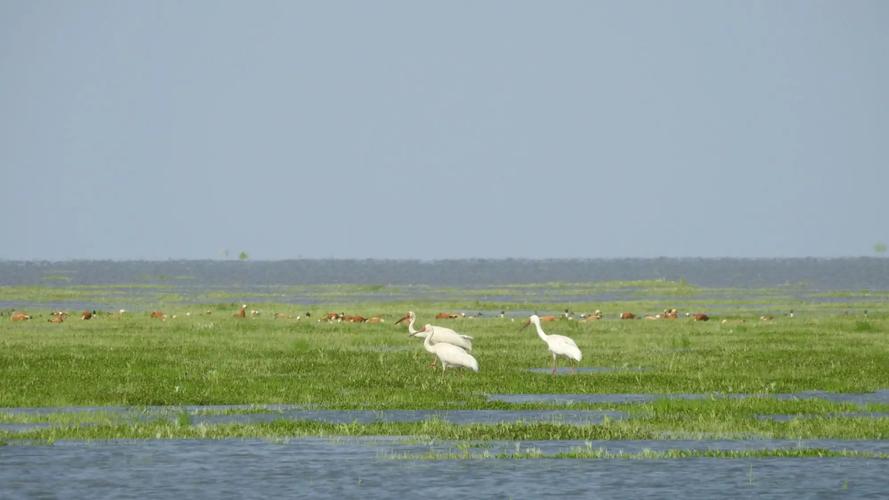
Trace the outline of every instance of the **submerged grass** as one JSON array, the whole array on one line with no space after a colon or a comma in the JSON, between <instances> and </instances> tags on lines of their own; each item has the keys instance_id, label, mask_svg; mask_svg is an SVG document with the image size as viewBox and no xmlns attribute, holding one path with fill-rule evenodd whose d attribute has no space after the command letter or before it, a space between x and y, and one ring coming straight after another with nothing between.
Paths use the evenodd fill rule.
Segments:
<instances>
[{"instance_id":1,"label":"submerged grass","mask_svg":"<svg viewBox=\"0 0 889 500\"><path fill-rule=\"evenodd\" d=\"M330 423L311 420L278 420L260 423L192 424L190 414L182 413L173 418L164 417L126 422L107 422L90 425L65 425L46 427L15 433L0 431L0 439L16 439L49 442L62 439L73 440L108 439L221 439L254 437L276 439L311 436L412 436L426 439L479 441L502 440L524 441L535 440L624 440L751 439L889 439L889 418L843 417L839 416L780 421L735 418L727 420L710 418L704 415L659 419L655 418L634 420L606 420L600 424L575 424L560 422L517 422L490 424L455 424L437 419L429 419L417 422Z\"/></svg>"},{"instance_id":2,"label":"submerged grass","mask_svg":"<svg viewBox=\"0 0 889 500\"><path fill-rule=\"evenodd\" d=\"M569 451L550 454L545 454L539 450L531 449L511 453L475 452L466 451L460 452L443 452L431 451L420 453L411 453L389 454L384 457L394 460L470 460L503 459L517 460L532 459L584 459L607 460L656 460L702 458L738 459L757 458L829 458L889 459L889 454L863 451L845 450L834 450L815 448L789 449L731 450L692 450L680 449L659 451L647 450L636 453L614 452L601 448L576 448Z\"/></svg>"},{"instance_id":3,"label":"submerged grass","mask_svg":"<svg viewBox=\"0 0 889 500\"><path fill-rule=\"evenodd\" d=\"M51 424L59 426L98 425L108 425L121 423L129 421L126 416L101 410L99 411L65 412L37 413L17 413L0 411L0 424Z\"/></svg>"}]
</instances>

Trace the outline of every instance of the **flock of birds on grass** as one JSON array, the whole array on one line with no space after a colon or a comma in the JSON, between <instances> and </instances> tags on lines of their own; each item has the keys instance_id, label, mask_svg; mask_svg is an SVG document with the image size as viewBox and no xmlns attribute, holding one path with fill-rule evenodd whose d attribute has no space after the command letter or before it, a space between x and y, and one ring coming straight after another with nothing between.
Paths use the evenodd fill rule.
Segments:
<instances>
[{"instance_id":1,"label":"flock of birds on grass","mask_svg":"<svg viewBox=\"0 0 889 500\"><path fill-rule=\"evenodd\" d=\"M437 357L441 365L443 374L449 368L465 368L478 373L479 368L478 361L471 354L473 337L456 332L453 329L426 323L420 331L415 328L416 314L410 310L406 315L393 324L397 325L407 320L408 336L422 338L425 350ZM559 357L564 357L575 362L573 370L576 374L576 365L582 360L582 352L571 338L561 335L547 334L540 323L555 321L559 319L587 321L601 320L603 316L599 309L592 313L576 315L566 309L561 316L548 315L544 316L532 315L525 321L521 329L534 325L538 337L545 343L552 358L552 374L556 375ZM317 321L360 323L383 323L384 319L380 316L365 317L334 312L329 312ZM648 320L670 320L680 318L677 309L672 308L655 315L648 315L641 318ZM63 311L51 312L48 322L58 324L64 322L70 314ZM10 321L23 321L32 319L31 315L21 311L8 311ZM446 319L473 318L462 313L438 313L435 319ZM686 313L685 316L695 321L707 321L711 318L705 313ZM302 316L276 312L273 318L301 320ZM231 316L244 319L248 317L247 305L245 304ZM97 311L84 310L81 314L81 320L89 320L98 315ZM149 317L165 321L168 316L162 311L151 311ZM636 315L630 312L623 312L617 317L622 320L639 319ZM250 310L249 317L255 318L262 313L258 310ZM127 310L121 309L116 313L103 313L123 317ZM766 321L774 319L772 315L762 315L759 320ZM208 310L200 314L209 315L213 312ZM786 316L793 318L794 314L792 310ZM311 318L311 312L305 312L306 318ZM505 311L501 311L500 318L505 318ZM189 311L185 316L192 316ZM0 314L5 315L7 310Z\"/></svg>"},{"instance_id":2,"label":"flock of birds on grass","mask_svg":"<svg viewBox=\"0 0 889 500\"><path fill-rule=\"evenodd\" d=\"M407 319L409 336L424 338L423 344L426 351L436 356L441 364L443 375L447 368L466 368L478 373L479 367L478 362L471 354L473 337L459 333L449 328L426 323L421 330L415 330L416 314L410 310L405 316L394 323L399 324ZM560 355L580 363L583 354L571 338L560 335L548 335L542 330L540 317L535 314L530 316L527 322L523 325L522 329L534 323L538 336L547 344L548 349L552 356L553 363L552 374L555 375L557 368L557 359Z\"/></svg>"}]
</instances>

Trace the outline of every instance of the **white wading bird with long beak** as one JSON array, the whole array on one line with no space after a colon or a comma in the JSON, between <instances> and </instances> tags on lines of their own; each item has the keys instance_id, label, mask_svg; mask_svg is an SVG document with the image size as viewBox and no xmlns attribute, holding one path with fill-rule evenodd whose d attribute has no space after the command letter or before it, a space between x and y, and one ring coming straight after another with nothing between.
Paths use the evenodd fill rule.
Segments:
<instances>
[{"instance_id":1,"label":"white wading bird with long beak","mask_svg":"<svg viewBox=\"0 0 889 500\"><path fill-rule=\"evenodd\" d=\"M461 348L451 344L442 342L436 343L436 338L439 334L437 329L428 323L423 329L410 334L410 336L419 336L425 333L424 346L425 350L437 356L442 365L443 375L447 367L464 367L472 370L478 372L478 363L476 359Z\"/></svg>"},{"instance_id":2,"label":"white wading bird with long beak","mask_svg":"<svg viewBox=\"0 0 889 500\"><path fill-rule=\"evenodd\" d=\"M552 375L556 375L557 363L557 356L564 356L573 360L579 363L582 359L582 355L580 350L572 339L568 337L560 335L547 335L543 330L540 323L540 318L536 315L531 315L528 321L522 326L521 330L533 323L536 328L538 336L547 344L548 348L552 355L553 361ZM573 372L576 373L576 365Z\"/></svg>"},{"instance_id":3,"label":"white wading bird with long beak","mask_svg":"<svg viewBox=\"0 0 889 500\"><path fill-rule=\"evenodd\" d=\"M435 335L434 343L439 344L444 343L453 345L461 348L469 352L473 351L471 341L473 337L466 335L460 334L451 329L443 327L427 324L423 330L418 331L413 328L417 317L413 311L409 311L408 314L394 323L398 324L405 320L409 320L408 326L409 336L417 336L421 338L427 338L433 330Z\"/></svg>"}]
</instances>

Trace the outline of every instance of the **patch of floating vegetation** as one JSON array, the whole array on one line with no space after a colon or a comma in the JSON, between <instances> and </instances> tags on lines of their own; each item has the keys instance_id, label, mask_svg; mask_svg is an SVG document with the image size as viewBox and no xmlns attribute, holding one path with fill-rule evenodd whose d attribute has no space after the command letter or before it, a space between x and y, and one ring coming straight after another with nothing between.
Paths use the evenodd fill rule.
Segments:
<instances>
[{"instance_id":1,"label":"patch of floating vegetation","mask_svg":"<svg viewBox=\"0 0 889 500\"><path fill-rule=\"evenodd\" d=\"M854 451L878 454L889 454L889 440L847 440L825 439L800 440L782 439L703 439L699 440L545 440L519 441L492 441L476 443L452 443L450 447L460 450L471 448L483 448L495 453L507 453L520 451L524 449L535 449L550 455L562 453L576 448L601 449L613 454L637 454L650 451L667 452L671 450L714 451L740 452L762 450L778 450L823 449L840 452L845 451ZM440 446L438 449L447 451L447 447Z\"/></svg>"},{"instance_id":2,"label":"patch of floating vegetation","mask_svg":"<svg viewBox=\"0 0 889 500\"><path fill-rule=\"evenodd\" d=\"M634 441L525 441L474 443L429 443L428 449L397 452L388 454L386 458L400 460L554 459L602 459L621 460L648 459L723 458L727 459L750 458L861 458L889 460L889 443L882 441L848 440L771 440L659 441L643 440Z\"/></svg>"},{"instance_id":3,"label":"patch of floating vegetation","mask_svg":"<svg viewBox=\"0 0 889 500\"><path fill-rule=\"evenodd\" d=\"M386 458L398 460L466 460L497 459L515 460L528 459L587 459L610 460L654 460L704 458L737 459L764 458L848 458L889 460L889 454L846 450L839 451L816 448L794 449L790 450L780 449L758 450L693 450L677 449L662 451L644 451L637 453L612 452L602 448L576 448L571 450L553 454L546 454L534 449L508 453L494 453L487 450L480 452L465 451L461 453L436 452L392 454Z\"/></svg>"},{"instance_id":4,"label":"patch of floating vegetation","mask_svg":"<svg viewBox=\"0 0 889 500\"><path fill-rule=\"evenodd\" d=\"M862 418L866 419L885 418L889 418L889 412L840 412L842 413L812 414L785 414L763 415L757 415L756 418L760 420L768 420L782 422L792 421L797 419L836 418Z\"/></svg>"}]
</instances>

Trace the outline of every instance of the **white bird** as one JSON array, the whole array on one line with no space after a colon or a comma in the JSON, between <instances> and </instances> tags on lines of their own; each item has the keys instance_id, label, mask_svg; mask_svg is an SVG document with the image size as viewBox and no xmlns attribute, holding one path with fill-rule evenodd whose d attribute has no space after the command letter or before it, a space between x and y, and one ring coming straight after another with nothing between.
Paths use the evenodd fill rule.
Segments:
<instances>
[{"instance_id":1,"label":"white bird","mask_svg":"<svg viewBox=\"0 0 889 500\"><path fill-rule=\"evenodd\" d=\"M434 337L438 336L439 332L432 325L426 324L424 329L413 333L409 336L419 336L425 332L424 346L425 350L437 356L442 365L443 373L449 367L464 367L472 370L478 372L478 363L476 359L461 348L451 344L442 342L434 343Z\"/></svg>"},{"instance_id":2,"label":"white bird","mask_svg":"<svg viewBox=\"0 0 889 500\"><path fill-rule=\"evenodd\" d=\"M408 329L410 336L418 336L425 339L434 329L435 338L434 342L437 344L444 343L453 345L461 348L469 352L473 351L471 341L473 337L466 335L460 334L451 329L427 324L423 330L418 331L414 329L416 317L413 311L409 311L406 316L398 320L395 325L407 319L409 320Z\"/></svg>"},{"instance_id":3,"label":"white bird","mask_svg":"<svg viewBox=\"0 0 889 500\"><path fill-rule=\"evenodd\" d=\"M536 315L531 315L529 319L522 328L524 328L533 323L536 328L538 336L547 344L548 348L552 355L553 363L552 375L556 375L557 361L557 356L564 356L579 363L582 359L582 355L580 350L572 339L568 337L560 335L547 335L543 330L540 323L540 318ZM574 371L576 374L576 365Z\"/></svg>"}]
</instances>

